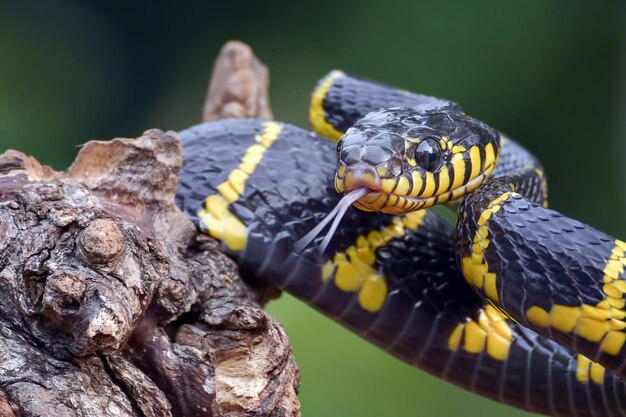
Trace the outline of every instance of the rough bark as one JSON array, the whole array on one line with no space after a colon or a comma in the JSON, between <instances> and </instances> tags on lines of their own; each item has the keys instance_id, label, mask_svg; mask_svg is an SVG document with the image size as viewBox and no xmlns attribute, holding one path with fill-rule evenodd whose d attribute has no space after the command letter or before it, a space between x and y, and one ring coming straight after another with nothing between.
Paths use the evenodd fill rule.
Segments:
<instances>
[{"instance_id":1,"label":"rough bark","mask_svg":"<svg viewBox=\"0 0 626 417\"><path fill-rule=\"evenodd\" d=\"M266 66L256 58L251 48L247 45L238 41L230 41L224 45L217 58L209 85L203 113L203 121L211 121L226 118L251 118L272 119L272 113L269 104L268 92L269 86L269 72Z\"/></svg>"},{"instance_id":2,"label":"rough bark","mask_svg":"<svg viewBox=\"0 0 626 417\"><path fill-rule=\"evenodd\" d=\"M18 152L9 150L0 156L0 416L281 416L300 415L297 394L299 375L286 334L280 325L263 311L258 302L260 295L242 283L235 264L223 255L211 238L196 235L195 226L173 205L181 159L180 144L175 133L150 130L138 138L87 143L67 172L57 172ZM239 99L252 93L258 110L267 108L256 91L240 93ZM228 74L217 64L214 74ZM258 80L267 80L267 73Z\"/></svg>"}]
</instances>

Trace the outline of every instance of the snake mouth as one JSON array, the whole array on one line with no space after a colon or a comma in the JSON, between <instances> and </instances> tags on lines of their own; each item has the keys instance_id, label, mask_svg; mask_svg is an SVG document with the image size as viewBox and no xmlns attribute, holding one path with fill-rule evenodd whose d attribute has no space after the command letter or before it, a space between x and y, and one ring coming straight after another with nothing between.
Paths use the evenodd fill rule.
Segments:
<instances>
[{"instance_id":1,"label":"snake mouth","mask_svg":"<svg viewBox=\"0 0 626 417\"><path fill-rule=\"evenodd\" d=\"M366 176L354 179L349 184L345 177L336 176L335 181L336 190L342 193L349 193L356 189L363 188L367 189L367 193L354 202L354 206L363 211L376 212L380 212L398 215L427 208L439 204L450 202L458 199L470 192L474 190L483 183L485 179L489 177L495 167L495 163L489 165L478 175L466 183L456 188L434 195L426 197L404 195L393 192L385 192L382 188L379 180L372 176Z\"/></svg>"},{"instance_id":2,"label":"snake mouth","mask_svg":"<svg viewBox=\"0 0 626 417\"><path fill-rule=\"evenodd\" d=\"M416 197L384 192L381 186L379 178L370 171L365 171L360 175L350 181L350 187L347 186L345 177L335 176L335 188L345 195L320 223L294 244L294 248L297 253L301 252L315 240L326 226L332 222L329 230L319 246L319 250L323 253L336 231L341 220L350 206L354 205L355 207L364 211L375 211L397 215L419 210L441 203L455 200L478 187L493 171L495 164L491 164L481 173L465 184L450 191L427 197Z\"/></svg>"}]
</instances>

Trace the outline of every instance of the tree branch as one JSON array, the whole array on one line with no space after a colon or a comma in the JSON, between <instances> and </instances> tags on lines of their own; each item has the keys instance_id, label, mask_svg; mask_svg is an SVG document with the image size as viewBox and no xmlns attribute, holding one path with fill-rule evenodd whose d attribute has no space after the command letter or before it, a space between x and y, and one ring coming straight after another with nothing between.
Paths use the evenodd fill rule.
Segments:
<instances>
[{"instance_id":1,"label":"tree branch","mask_svg":"<svg viewBox=\"0 0 626 417\"><path fill-rule=\"evenodd\" d=\"M299 416L298 395L299 373L284 329L259 306L262 295L248 288L239 277L236 265L219 251L216 242L206 236L195 236L195 227L173 204L182 156L176 133L150 130L138 138L87 143L66 173L55 171L18 152L9 150L0 156L0 380L0 416L251 416ZM205 119L229 116L272 117L267 102L268 71L244 44L226 44L216 64L205 110Z\"/></svg>"}]
</instances>

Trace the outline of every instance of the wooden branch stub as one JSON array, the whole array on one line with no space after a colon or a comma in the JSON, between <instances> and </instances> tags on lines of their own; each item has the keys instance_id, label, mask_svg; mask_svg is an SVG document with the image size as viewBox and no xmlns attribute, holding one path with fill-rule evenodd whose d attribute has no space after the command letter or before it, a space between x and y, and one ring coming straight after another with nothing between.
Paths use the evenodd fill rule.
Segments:
<instances>
[{"instance_id":1,"label":"wooden branch stub","mask_svg":"<svg viewBox=\"0 0 626 417\"><path fill-rule=\"evenodd\" d=\"M203 121L211 121L228 118L254 118L269 119L273 118L269 103L268 93L269 85L269 72L267 68L254 54L250 46L238 41L230 41L223 46L215 62L206 97L203 113Z\"/></svg>"}]
</instances>

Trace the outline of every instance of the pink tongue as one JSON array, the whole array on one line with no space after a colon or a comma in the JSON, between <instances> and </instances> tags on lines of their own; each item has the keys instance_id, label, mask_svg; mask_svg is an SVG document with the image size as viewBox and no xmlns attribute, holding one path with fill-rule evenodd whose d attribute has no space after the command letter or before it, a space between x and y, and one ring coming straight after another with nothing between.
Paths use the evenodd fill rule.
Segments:
<instances>
[{"instance_id":1,"label":"pink tongue","mask_svg":"<svg viewBox=\"0 0 626 417\"><path fill-rule=\"evenodd\" d=\"M334 218L333 222L322 242L319 248L321 253L323 253L330 242L342 218L345 214L348 208L355 202L368 193L368 188L364 187L360 187L353 190L345 195L318 225L295 243L294 248L297 253L301 252L310 245L313 240L317 237L328 223Z\"/></svg>"}]
</instances>

